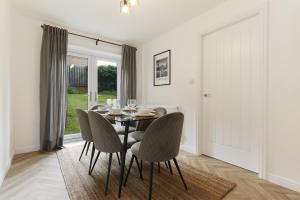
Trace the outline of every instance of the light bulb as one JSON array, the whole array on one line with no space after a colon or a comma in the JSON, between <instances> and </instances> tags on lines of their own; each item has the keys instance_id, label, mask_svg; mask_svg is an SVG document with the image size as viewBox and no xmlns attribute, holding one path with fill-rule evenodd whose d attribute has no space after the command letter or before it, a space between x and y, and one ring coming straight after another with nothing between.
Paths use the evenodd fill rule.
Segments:
<instances>
[{"instance_id":1,"label":"light bulb","mask_svg":"<svg viewBox=\"0 0 300 200\"><path fill-rule=\"evenodd\" d=\"M121 12L125 14L128 14L129 12L129 6L126 4L124 4L121 9Z\"/></svg>"},{"instance_id":2,"label":"light bulb","mask_svg":"<svg viewBox=\"0 0 300 200\"><path fill-rule=\"evenodd\" d=\"M138 0L129 0L131 6L136 6L138 2L136 1Z\"/></svg>"}]
</instances>

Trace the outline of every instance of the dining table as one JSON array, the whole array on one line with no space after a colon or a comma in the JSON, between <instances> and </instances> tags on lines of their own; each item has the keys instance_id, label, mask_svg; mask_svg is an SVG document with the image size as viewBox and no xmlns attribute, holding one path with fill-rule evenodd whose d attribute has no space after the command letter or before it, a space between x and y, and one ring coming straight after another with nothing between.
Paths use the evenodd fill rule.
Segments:
<instances>
[{"instance_id":1,"label":"dining table","mask_svg":"<svg viewBox=\"0 0 300 200\"><path fill-rule=\"evenodd\" d=\"M129 130L129 126L134 123L141 121L148 120L154 120L160 117L159 116L156 112L151 115L138 116L135 112L130 111L128 112L122 112L122 114L118 115L110 114L108 113L98 112L108 120L115 123L117 122L121 124L121 125L125 127L124 139L121 154L121 170L119 180L119 189L118 193L119 199L121 196L122 188L124 175L126 158L127 148Z\"/></svg>"}]
</instances>

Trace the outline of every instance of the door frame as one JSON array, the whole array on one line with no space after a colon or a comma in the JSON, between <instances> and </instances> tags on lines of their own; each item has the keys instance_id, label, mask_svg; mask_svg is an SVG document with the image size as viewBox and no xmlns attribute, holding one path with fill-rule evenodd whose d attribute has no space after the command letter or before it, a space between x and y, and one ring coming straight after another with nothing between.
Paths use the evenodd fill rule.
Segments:
<instances>
[{"instance_id":1,"label":"door frame","mask_svg":"<svg viewBox=\"0 0 300 200\"><path fill-rule=\"evenodd\" d=\"M259 136L258 163L258 175L260 178L267 179L267 144L268 122L268 95L267 97L268 91L268 41L269 37L268 30L268 7L269 7L268 3L265 3L260 6L238 15L233 16L233 17L225 22L215 24L211 27L205 30L200 33L200 48L201 46L200 55L201 59L200 66L200 92L198 98L198 113L199 113L197 122L197 150L198 154L203 154L204 132L203 128L204 118L203 110L204 104L203 98L204 92L204 65L203 60L204 56L203 54L204 50L203 41L204 37L212 33L223 29L243 21L251 18L255 16L260 16L260 21L261 33L260 33L262 44L261 48L262 48L261 62L262 68L262 82L263 86L262 90L263 94L263 109L262 116L264 120L262 124L263 128L262 135Z\"/></svg>"}]
</instances>

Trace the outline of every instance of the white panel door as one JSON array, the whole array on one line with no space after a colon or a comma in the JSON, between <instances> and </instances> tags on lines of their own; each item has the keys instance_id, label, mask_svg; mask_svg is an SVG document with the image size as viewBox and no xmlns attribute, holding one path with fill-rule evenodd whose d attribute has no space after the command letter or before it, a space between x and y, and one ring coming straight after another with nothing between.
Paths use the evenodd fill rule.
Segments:
<instances>
[{"instance_id":1,"label":"white panel door","mask_svg":"<svg viewBox=\"0 0 300 200\"><path fill-rule=\"evenodd\" d=\"M203 37L203 103L203 113L204 119L203 127L204 133L203 140L204 154L247 169L258 173L258 165L259 139L262 134L263 122L263 113L262 56L262 39L259 16L254 16L208 34Z\"/></svg>"}]
</instances>

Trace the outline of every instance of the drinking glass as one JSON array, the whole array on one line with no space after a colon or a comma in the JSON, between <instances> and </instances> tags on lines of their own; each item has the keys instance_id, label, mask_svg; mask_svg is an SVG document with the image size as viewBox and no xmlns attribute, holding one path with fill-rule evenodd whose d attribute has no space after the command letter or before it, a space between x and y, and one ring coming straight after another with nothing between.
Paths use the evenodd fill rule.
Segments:
<instances>
[{"instance_id":1,"label":"drinking glass","mask_svg":"<svg viewBox=\"0 0 300 200\"><path fill-rule=\"evenodd\" d=\"M127 104L131 111L134 111L137 105L137 100L135 99L128 99Z\"/></svg>"},{"instance_id":2,"label":"drinking glass","mask_svg":"<svg viewBox=\"0 0 300 200\"><path fill-rule=\"evenodd\" d=\"M115 108L120 108L120 100L118 99L113 99L112 103L113 101L112 105L113 104L114 109Z\"/></svg>"},{"instance_id":3,"label":"drinking glass","mask_svg":"<svg viewBox=\"0 0 300 200\"><path fill-rule=\"evenodd\" d=\"M109 110L112 106L112 99L108 99L107 98L106 103L107 108L109 108Z\"/></svg>"}]
</instances>

